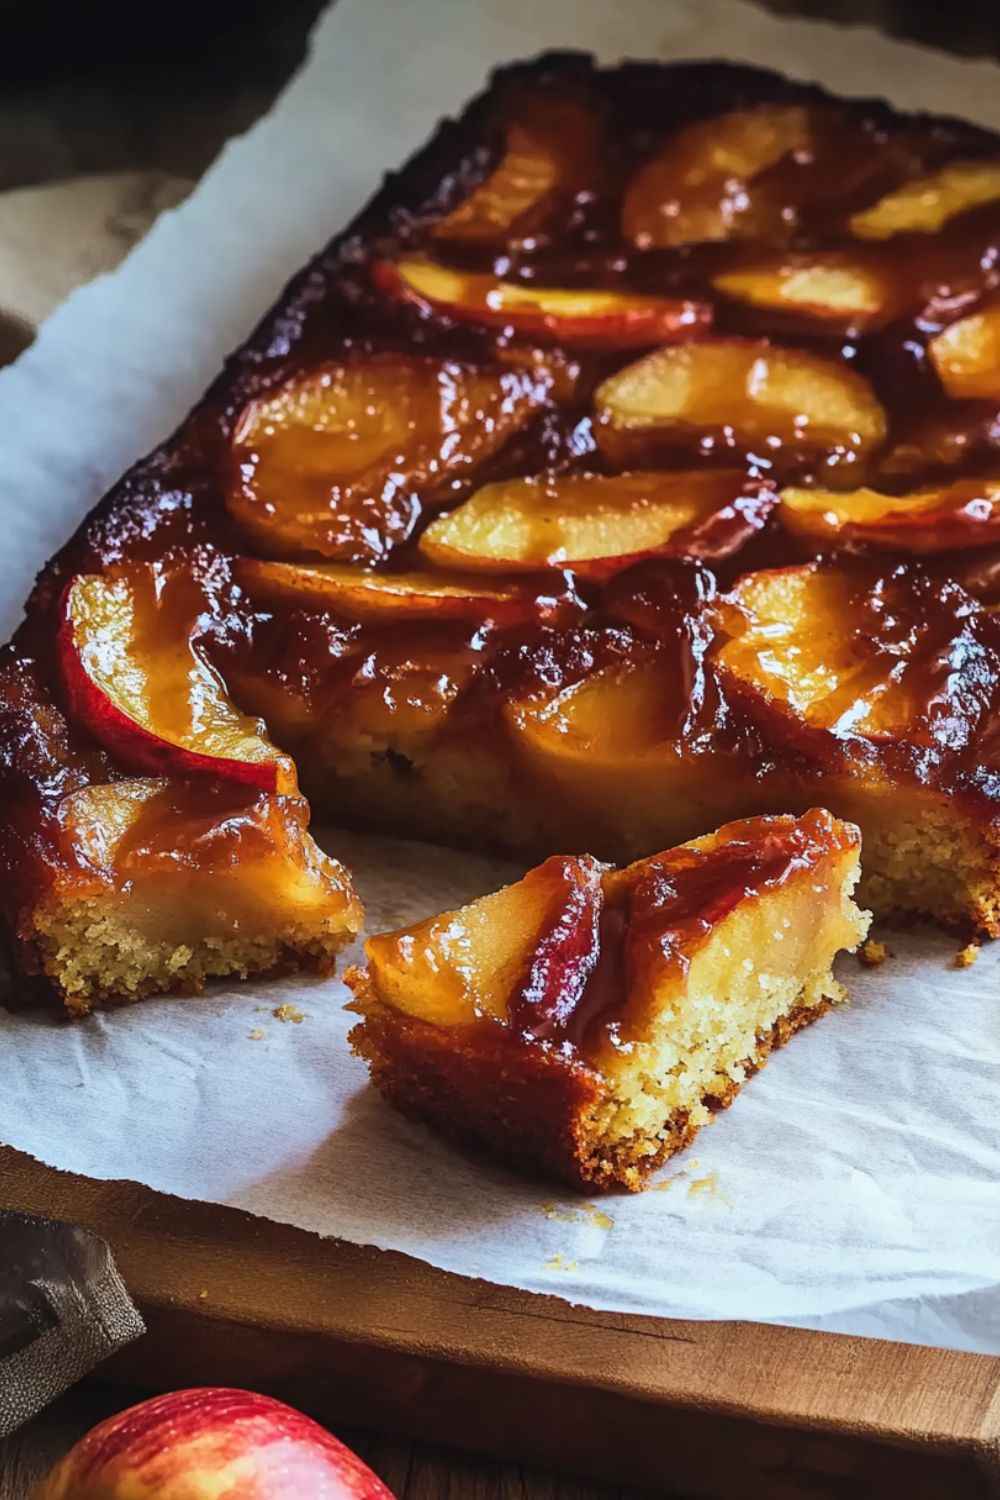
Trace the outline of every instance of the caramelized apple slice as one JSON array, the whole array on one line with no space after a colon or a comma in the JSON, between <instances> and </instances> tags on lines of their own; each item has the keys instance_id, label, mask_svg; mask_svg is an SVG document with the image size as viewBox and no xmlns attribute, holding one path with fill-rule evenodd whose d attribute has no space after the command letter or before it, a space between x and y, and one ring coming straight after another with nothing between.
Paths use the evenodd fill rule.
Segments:
<instances>
[{"instance_id":1,"label":"caramelized apple slice","mask_svg":"<svg viewBox=\"0 0 1000 1500\"><path fill-rule=\"evenodd\" d=\"M788 815L755 817L728 824L714 832L604 876L606 900L626 914L621 966L628 990L591 1031L591 1046L605 1064L614 1067L615 1053L647 1042L667 1021L664 1006L666 996L731 994L749 980L754 1012L762 991L790 981L797 996L805 975L815 971L815 951L822 951L824 971L838 947L854 947L869 925L848 899L859 872L860 835L857 828L815 808L798 819ZM768 984L752 973L758 964L767 971ZM706 1040L717 1034L710 1020L705 1023ZM838 988L833 982L826 993L835 999ZM741 1042L746 1056L752 1033ZM757 1034L769 1029L757 1022Z\"/></svg>"},{"instance_id":2,"label":"caramelized apple slice","mask_svg":"<svg viewBox=\"0 0 1000 1500\"><path fill-rule=\"evenodd\" d=\"M498 164L483 182L433 229L437 239L485 244L541 228L557 205L569 202L580 190L593 186L599 163L600 122L593 108L586 100L554 91L518 90L509 98L505 150Z\"/></svg>"},{"instance_id":3,"label":"caramelized apple slice","mask_svg":"<svg viewBox=\"0 0 1000 1500\"><path fill-rule=\"evenodd\" d=\"M928 342L928 353L948 396L956 399L973 398L1000 399L1000 298L994 297L989 299L976 311L951 324Z\"/></svg>"},{"instance_id":4,"label":"caramelized apple slice","mask_svg":"<svg viewBox=\"0 0 1000 1500\"><path fill-rule=\"evenodd\" d=\"M996 648L984 639L990 625L983 609L952 580L939 580L911 566L889 564L885 571L858 564L821 565L813 564L748 574L735 587L722 611L722 625L731 638L718 653L717 664L727 696L782 744L828 758L862 740L881 745L937 746L950 752L965 744L988 707L996 671L989 665Z\"/></svg>"},{"instance_id":5,"label":"caramelized apple slice","mask_svg":"<svg viewBox=\"0 0 1000 1500\"><path fill-rule=\"evenodd\" d=\"M601 865L594 859L553 856L518 882L457 911L445 912L404 931L377 935L366 942L366 954L383 999L406 1014L418 1015L439 1025L464 1025L482 1018L505 1021L513 995L522 994L543 1016L570 1004L582 993L597 953L597 922L602 904Z\"/></svg>"},{"instance_id":6,"label":"caramelized apple slice","mask_svg":"<svg viewBox=\"0 0 1000 1500\"><path fill-rule=\"evenodd\" d=\"M715 275L712 285L728 297L763 309L794 313L837 325L870 326L887 320L895 314L896 299L890 277L882 267L836 252L818 251L798 254L770 255Z\"/></svg>"},{"instance_id":7,"label":"caramelized apple slice","mask_svg":"<svg viewBox=\"0 0 1000 1500\"><path fill-rule=\"evenodd\" d=\"M426 260L413 259L396 262L378 261L371 272L377 285L387 293L463 322L500 327L526 337L553 337L564 343L624 347L650 345L672 340L709 325L713 311L708 303L596 288L568 289L502 281L491 275L453 270Z\"/></svg>"},{"instance_id":8,"label":"caramelized apple slice","mask_svg":"<svg viewBox=\"0 0 1000 1500\"><path fill-rule=\"evenodd\" d=\"M851 216L849 226L854 235L862 239L884 240L903 233L935 234L957 215L1000 198L1000 161L971 160L953 162L930 174L907 181L869 207Z\"/></svg>"},{"instance_id":9,"label":"caramelized apple slice","mask_svg":"<svg viewBox=\"0 0 1000 1500\"><path fill-rule=\"evenodd\" d=\"M622 628L568 633L537 654L537 673L509 686L503 711L514 753L528 784L545 799L547 822L571 848L582 826L597 852L647 849L651 842L686 836L723 816L748 810L761 799L749 766L722 749L716 735L720 706L708 653L712 640L711 622L702 611L687 617L682 607L656 641L640 640Z\"/></svg>"},{"instance_id":10,"label":"caramelized apple slice","mask_svg":"<svg viewBox=\"0 0 1000 1500\"><path fill-rule=\"evenodd\" d=\"M434 521L421 539L421 549L434 563L490 571L534 570L546 567L567 567L586 576L605 576L649 555L720 557L734 551L763 525L775 500L771 492L739 470L669 473L628 473L611 477L593 473L538 476L487 485L456 510Z\"/></svg>"},{"instance_id":11,"label":"caramelized apple slice","mask_svg":"<svg viewBox=\"0 0 1000 1500\"><path fill-rule=\"evenodd\" d=\"M226 499L231 515L265 549L285 555L317 553L347 561L368 562L381 559L411 532L425 500L452 476L469 474L524 424L543 401L549 384L544 371L470 368L453 362L384 354L330 364L293 379L245 407L231 439L236 478Z\"/></svg>"},{"instance_id":12,"label":"caramelized apple slice","mask_svg":"<svg viewBox=\"0 0 1000 1500\"><path fill-rule=\"evenodd\" d=\"M566 620L584 607L564 586L559 588L549 580L535 588L511 582L487 583L482 577L434 572L376 572L334 563L283 563L244 558L236 560L235 575L255 600L313 609L328 609L348 620L386 624L410 619L492 621L504 625L533 620Z\"/></svg>"},{"instance_id":13,"label":"caramelized apple slice","mask_svg":"<svg viewBox=\"0 0 1000 1500\"><path fill-rule=\"evenodd\" d=\"M1000 541L1000 480L974 479L928 488L898 497L866 488L844 493L829 490L788 488L782 491L779 515L785 528L820 545L845 546L860 545L885 550L927 554L968 547L996 546Z\"/></svg>"},{"instance_id":14,"label":"caramelized apple slice","mask_svg":"<svg viewBox=\"0 0 1000 1500\"><path fill-rule=\"evenodd\" d=\"M797 105L764 104L688 125L670 138L660 152L637 171L626 192L622 211L623 235L640 249L675 246L695 242L785 236L788 231L779 196L751 185L759 175L792 153L808 150L814 137L809 110Z\"/></svg>"},{"instance_id":15,"label":"caramelized apple slice","mask_svg":"<svg viewBox=\"0 0 1000 1500\"><path fill-rule=\"evenodd\" d=\"M114 575L77 575L66 591L58 640L59 659L72 717L129 768L181 776L206 774L275 792L295 793L295 766L270 743L261 724L238 711L222 680L199 650L197 634L207 599L189 568L157 564L136 567Z\"/></svg>"},{"instance_id":16,"label":"caramelized apple slice","mask_svg":"<svg viewBox=\"0 0 1000 1500\"><path fill-rule=\"evenodd\" d=\"M770 452L785 447L797 452L829 451L860 456L884 439L887 424L885 412L864 377L831 360L800 350L734 338L716 339L657 350L611 376L598 389L595 399L600 444L616 459L629 451L629 438L660 434L682 441L713 439L724 446L750 448L757 444Z\"/></svg>"}]
</instances>

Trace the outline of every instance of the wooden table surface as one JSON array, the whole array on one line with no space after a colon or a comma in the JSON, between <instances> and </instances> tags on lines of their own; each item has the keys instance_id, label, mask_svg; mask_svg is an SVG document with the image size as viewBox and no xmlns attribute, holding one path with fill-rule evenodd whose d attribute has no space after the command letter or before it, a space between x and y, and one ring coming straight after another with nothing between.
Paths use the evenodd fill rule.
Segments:
<instances>
[{"instance_id":1,"label":"wooden table surface","mask_svg":"<svg viewBox=\"0 0 1000 1500\"><path fill-rule=\"evenodd\" d=\"M196 57L175 44L143 56L141 38L119 38L120 56L99 36L85 74L58 65L41 74L31 64L31 47L0 57L0 365L29 342L35 325L78 283L116 264L162 209L180 200L231 133L244 128L265 109L302 56L308 28L320 8L320 0L288 0L265 21L224 23ZM349 1431L340 1434L371 1464L401 1500L625 1500L634 1493L566 1477L529 1472L516 1464L488 1461L402 1439ZM996 55L1000 47L993 0L944 9L932 0L768 0L774 10L874 22L889 29L960 50ZM0 1500L27 1500L32 1483L91 1425L122 1406L122 1392L94 1384L75 1390L0 1447ZM265 7L244 7L244 14L264 15Z\"/></svg>"}]
</instances>

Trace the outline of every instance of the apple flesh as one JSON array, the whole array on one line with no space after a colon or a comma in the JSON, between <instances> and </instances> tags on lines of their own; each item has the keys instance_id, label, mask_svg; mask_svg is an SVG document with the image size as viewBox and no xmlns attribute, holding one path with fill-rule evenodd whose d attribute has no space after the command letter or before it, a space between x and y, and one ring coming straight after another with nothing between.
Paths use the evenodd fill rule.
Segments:
<instances>
[{"instance_id":1,"label":"apple flesh","mask_svg":"<svg viewBox=\"0 0 1000 1500\"><path fill-rule=\"evenodd\" d=\"M597 114L585 99L554 91L514 90L506 106L509 117L503 154L494 169L456 208L433 227L434 237L451 242L487 244L539 230L559 203L569 203L579 191L594 185L599 169L601 128Z\"/></svg>"},{"instance_id":2,"label":"apple flesh","mask_svg":"<svg viewBox=\"0 0 1000 1500\"><path fill-rule=\"evenodd\" d=\"M1000 298L992 297L977 310L951 324L928 342L928 353L947 395L954 399L1000 399Z\"/></svg>"},{"instance_id":3,"label":"apple flesh","mask_svg":"<svg viewBox=\"0 0 1000 1500\"><path fill-rule=\"evenodd\" d=\"M916 554L930 554L970 547L996 546L1000 541L1000 479L964 479L945 485L926 488L900 497L865 488L843 493L829 490L788 488L781 492L780 519L787 530L817 545L837 547L857 546Z\"/></svg>"},{"instance_id":4,"label":"apple flesh","mask_svg":"<svg viewBox=\"0 0 1000 1500\"><path fill-rule=\"evenodd\" d=\"M860 239L885 240L904 233L936 234L956 215L1000 199L1000 161L971 160L953 162L932 173L909 180L867 208L852 215L849 221L850 231Z\"/></svg>"},{"instance_id":5,"label":"apple flesh","mask_svg":"<svg viewBox=\"0 0 1000 1500\"><path fill-rule=\"evenodd\" d=\"M33 1500L217 1500L226 1495L250 1500L393 1500L392 1493L350 1449L317 1423L279 1400L247 1391L221 1388L194 1388L152 1398L100 1423L81 1439L38 1486Z\"/></svg>"},{"instance_id":6,"label":"apple flesh","mask_svg":"<svg viewBox=\"0 0 1000 1500\"><path fill-rule=\"evenodd\" d=\"M544 369L475 368L454 362L403 355L375 355L327 365L293 378L268 395L250 402L239 418L232 439L233 480L226 498L230 514L262 550L285 557L317 554L347 562L376 563L410 535L425 502L455 474L468 475L524 425L545 400L550 382Z\"/></svg>"},{"instance_id":7,"label":"apple flesh","mask_svg":"<svg viewBox=\"0 0 1000 1500\"><path fill-rule=\"evenodd\" d=\"M711 643L711 623L703 617L690 631L677 616L663 620L656 640L640 640L622 627L567 636L548 654L537 678L513 686L502 712L517 765L569 848L585 826L590 846L600 853L644 849L684 837L746 806L749 792L759 797L745 766L723 750L715 734L719 703L713 667L705 658Z\"/></svg>"},{"instance_id":8,"label":"apple flesh","mask_svg":"<svg viewBox=\"0 0 1000 1500\"><path fill-rule=\"evenodd\" d=\"M994 676L988 662L995 651L986 614L952 579L938 580L921 570L890 562L884 570L858 563L806 564L747 574L720 603L721 630L730 637L718 652L717 666L727 698L783 746L814 754L827 765L857 754L868 764L868 751L880 745L940 743L951 751L964 743L987 706Z\"/></svg>"},{"instance_id":9,"label":"apple flesh","mask_svg":"<svg viewBox=\"0 0 1000 1500\"><path fill-rule=\"evenodd\" d=\"M671 136L659 153L638 169L627 189L621 214L624 236L640 249L678 246L695 242L788 236L780 199L774 192L755 186L753 181L788 155L810 149L815 129L808 110L802 107L766 104L690 124Z\"/></svg>"},{"instance_id":10,"label":"apple flesh","mask_svg":"<svg viewBox=\"0 0 1000 1500\"><path fill-rule=\"evenodd\" d=\"M894 316L896 299L890 278L881 267L840 253L818 251L798 254L776 254L746 262L713 277L712 285L730 299L764 309L800 315L837 326L871 327Z\"/></svg>"},{"instance_id":11,"label":"apple flesh","mask_svg":"<svg viewBox=\"0 0 1000 1500\"><path fill-rule=\"evenodd\" d=\"M426 260L412 259L397 262L377 261L371 273L377 286L389 295L460 321L505 329L524 337L557 339L563 343L615 347L653 345L686 336L711 324L712 310L708 303L596 288L568 289L502 281L491 275L454 270Z\"/></svg>"},{"instance_id":12,"label":"apple flesh","mask_svg":"<svg viewBox=\"0 0 1000 1500\"><path fill-rule=\"evenodd\" d=\"M726 447L756 449L776 459L784 448L795 454L834 453L857 458L883 441L887 428L886 413L865 378L830 359L796 349L736 338L714 338L690 344L656 350L608 378L596 391L597 439L613 460L622 457L645 439L660 437L687 444L715 441Z\"/></svg>"},{"instance_id":13,"label":"apple flesh","mask_svg":"<svg viewBox=\"0 0 1000 1500\"><path fill-rule=\"evenodd\" d=\"M509 480L485 486L461 506L430 524L421 541L421 552L437 565L489 571L513 571L565 567L583 576L604 577L650 555L720 557L738 549L764 523L774 503L773 493L738 470L680 472L638 472L609 476L593 473L561 474Z\"/></svg>"},{"instance_id":14,"label":"apple flesh","mask_svg":"<svg viewBox=\"0 0 1000 1500\"><path fill-rule=\"evenodd\" d=\"M223 679L200 651L196 629L208 601L191 567L145 564L110 575L77 575L64 594L58 637L58 657L71 716L128 769L175 776L208 775L251 785L272 793L296 793L295 765L268 740L261 723L242 714L230 698Z\"/></svg>"},{"instance_id":15,"label":"apple flesh","mask_svg":"<svg viewBox=\"0 0 1000 1500\"><path fill-rule=\"evenodd\" d=\"M535 1007L539 1019L576 1002L595 959L601 895L601 866L594 859L553 856L517 882L456 911L442 913L408 929L369 938L365 951L380 998L399 1011L444 1026L467 1025L483 1019L506 1022L512 1005L520 1000Z\"/></svg>"},{"instance_id":16,"label":"apple flesh","mask_svg":"<svg viewBox=\"0 0 1000 1500\"><path fill-rule=\"evenodd\" d=\"M441 572L377 572L335 563L289 563L241 557L233 566L236 578L255 601L280 606L330 610L348 620L383 625L411 620L453 620L482 623L488 621L504 626L531 621L562 623L580 613L584 605L565 587L546 581L536 588L515 582L485 580L480 576Z\"/></svg>"}]
</instances>

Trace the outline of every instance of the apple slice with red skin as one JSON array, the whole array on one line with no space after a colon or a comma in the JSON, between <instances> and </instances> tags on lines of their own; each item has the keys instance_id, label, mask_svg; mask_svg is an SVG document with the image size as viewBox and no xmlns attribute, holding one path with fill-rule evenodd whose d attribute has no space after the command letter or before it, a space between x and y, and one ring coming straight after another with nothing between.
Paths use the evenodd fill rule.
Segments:
<instances>
[{"instance_id":1,"label":"apple slice with red skin","mask_svg":"<svg viewBox=\"0 0 1000 1500\"><path fill-rule=\"evenodd\" d=\"M551 378L544 369L485 368L403 354L353 356L297 375L247 405L236 424L232 440L233 479L225 500L231 516L271 556L319 555L361 564L381 560L410 535L425 504L453 477L471 475L546 403Z\"/></svg>"},{"instance_id":2,"label":"apple slice with red skin","mask_svg":"<svg viewBox=\"0 0 1000 1500\"><path fill-rule=\"evenodd\" d=\"M556 339L565 344L607 347L641 347L687 337L711 324L712 309L709 303L613 289L591 288L562 288L499 280L493 275L451 269L427 260L414 258L398 261L376 261L371 274L379 290L430 312L440 313L458 321L503 329L524 337Z\"/></svg>"},{"instance_id":3,"label":"apple slice with red skin","mask_svg":"<svg viewBox=\"0 0 1000 1500\"><path fill-rule=\"evenodd\" d=\"M952 483L923 489L900 497L865 488L850 492L789 488L782 491L779 518L788 531L816 545L847 548L862 547L916 554L930 554L972 547L997 546L1000 542L1000 479L962 479Z\"/></svg>"},{"instance_id":4,"label":"apple slice with red skin","mask_svg":"<svg viewBox=\"0 0 1000 1500\"><path fill-rule=\"evenodd\" d=\"M209 603L191 568L153 564L106 575L76 575L64 592L58 636L58 654L71 717L129 769L174 776L209 775L279 793L295 794L297 786L294 764L268 740L261 723L239 712L218 673L201 652L197 638L199 619Z\"/></svg>"},{"instance_id":5,"label":"apple slice with red skin","mask_svg":"<svg viewBox=\"0 0 1000 1500\"><path fill-rule=\"evenodd\" d=\"M502 626L531 621L563 623L584 611L584 605L565 584L559 588L550 577L533 589L526 582L488 581L482 577L440 572L377 572L335 563L288 563L240 557L234 564L234 575L255 600L310 609L328 609L349 620L379 624L418 619L482 622L490 620Z\"/></svg>"},{"instance_id":6,"label":"apple slice with red skin","mask_svg":"<svg viewBox=\"0 0 1000 1500\"><path fill-rule=\"evenodd\" d=\"M365 947L380 996L400 1011L440 1025L467 1025L484 1019L507 1022L516 1008L521 1027L544 1026L547 1019L576 1003L597 958L597 924L602 900L601 875L604 867L590 857L553 856L514 884L456 911L442 913L406 930L373 936Z\"/></svg>"},{"instance_id":7,"label":"apple slice with red skin","mask_svg":"<svg viewBox=\"0 0 1000 1500\"><path fill-rule=\"evenodd\" d=\"M600 173L601 123L591 102L566 92L514 89L508 98L505 149L494 169L461 203L433 227L434 238L460 243L487 244L502 241L515 232L522 235L541 228L560 203L569 203L582 189L593 188Z\"/></svg>"},{"instance_id":8,"label":"apple slice with red skin","mask_svg":"<svg viewBox=\"0 0 1000 1500\"><path fill-rule=\"evenodd\" d=\"M318 1423L281 1401L248 1391L222 1388L194 1388L157 1396L110 1417L87 1432L59 1462L34 1492L34 1500L173 1500L216 1500L224 1494L245 1500L394 1500L391 1492L360 1458Z\"/></svg>"},{"instance_id":9,"label":"apple slice with red skin","mask_svg":"<svg viewBox=\"0 0 1000 1500\"><path fill-rule=\"evenodd\" d=\"M1000 295L989 298L975 311L951 324L929 341L928 353L947 395L953 399L1000 399Z\"/></svg>"},{"instance_id":10,"label":"apple slice with red skin","mask_svg":"<svg viewBox=\"0 0 1000 1500\"><path fill-rule=\"evenodd\" d=\"M764 525L776 497L760 480L749 480L742 470L702 470L691 472L637 472L611 476L592 473L545 475L487 485L454 511L432 522L421 539L421 552L437 565L488 571L531 571L547 567L568 568L585 577L603 578L651 555L711 558L729 555Z\"/></svg>"},{"instance_id":11,"label":"apple slice with red skin","mask_svg":"<svg viewBox=\"0 0 1000 1500\"><path fill-rule=\"evenodd\" d=\"M953 218L962 213L1000 199L1000 161L986 159L951 162L932 173L910 179L866 208L852 215L849 221L850 231L859 238L870 240L885 240L904 233L936 234Z\"/></svg>"},{"instance_id":12,"label":"apple slice with red skin","mask_svg":"<svg viewBox=\"0 0 1000 1500\"><path fill-rule=\"evenodd\" d=\"M824 452L857 459L884 440L888 418L866 379L832 360L795 348L739 338L711 338L689 344L658 349L610 376L596 391L597 439L613 461L626 460L633 448L658 437L689 445L717 441L722 447L756 449L778 460L785 449L790 455Z\"/></svg>"}]
</instances>

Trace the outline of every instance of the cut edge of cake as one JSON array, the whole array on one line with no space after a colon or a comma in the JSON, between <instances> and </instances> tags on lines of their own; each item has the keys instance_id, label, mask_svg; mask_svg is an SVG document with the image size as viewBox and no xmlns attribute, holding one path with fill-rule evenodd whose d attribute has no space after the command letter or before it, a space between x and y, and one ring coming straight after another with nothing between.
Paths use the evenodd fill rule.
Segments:
<instances>
[{"instance_id":1,"label":"cut edge of cake","mask_svg":"<svg viewBox=\"0 0 1000 1500\"><path fill-rule=\"evenodd\" d=\"M609 896L668 857L711 848L743 829L762 836L775 824L805 830L805 863L772 889L745 892L689 951L684 975L666 974L633 1035L592 1043L586 1055L563 1041L518 1035L497 1016L479 1012L468 1025L428 1020L406 996L406 959L427 936L427 925L368 942L368 964L345 974L360 1020L350 1034L351 1045L369 1066L373 1082L393 1105L461 1144L482 1148L516 1166L566 1181L580 1191L641 1190L651 1172L688 1144L717 1111L730 1105L745 1081L797 1031L846 998L830 967L838 951L855 949L868 932L869 918L851 899L859 874L860 837L853 827L815 809L801 818L752 818L603 878ZM379 942L396 943L392 962L405 955L392 980L392 1002L379 982ZM436 919L456 928L479 903ZM625 1001L625 1017L636 998L633 992Z\"/></svg>"}]
</instances>

